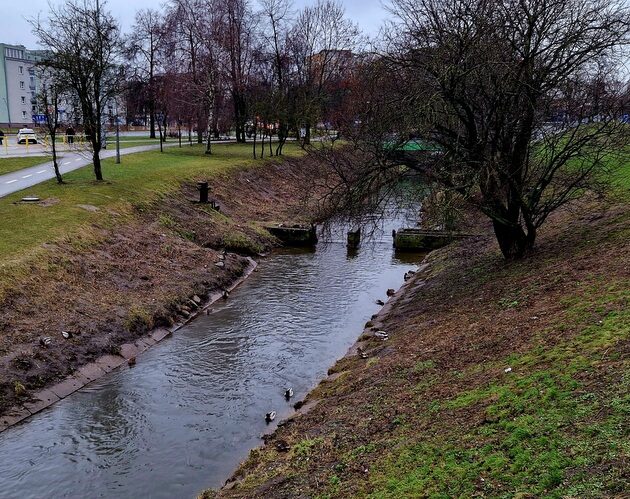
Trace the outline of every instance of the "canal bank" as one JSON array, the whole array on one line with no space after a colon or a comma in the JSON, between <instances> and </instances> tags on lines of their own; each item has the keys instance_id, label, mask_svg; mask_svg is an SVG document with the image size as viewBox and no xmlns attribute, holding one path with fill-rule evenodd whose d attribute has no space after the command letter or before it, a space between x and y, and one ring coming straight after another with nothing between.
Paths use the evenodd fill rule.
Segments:
<instances>
[{"instance_id":1,"label":"canal bank","mask_svg":"<svg viewBox=\"0 0 630 499\"><path fill-rule=\"evenodd\" d=\"M275 247L278 242L261 227L265 223L282 221L308 223L316 213L315 189L304 193L303 184L316 184L316 170L308 158L237 164L213 169L213 163L229 162L230 156L209 159L201 153L169 150L173 160L190 169L191 180L178 183L171 180L168 188L147 197L142 189L130 193L132 204L121 197L121 180L96 184L68 178L68 186L42 187L41 203L24 207L4 199L0 210L10 216L33 217L33 224L63 225L61 214L76 212L76 217L87 217L90 222L65 231L63 237L52 238L20 254L20 260L4 259L0 265L0 413L5 415L1 427L6 427L27 415L24 409L12 412L11 407L29 405L28 412L35 411L94 379L95 372L77 372L80 368L101 358L123 360L120 354L142 348L152 342L148 334L152 329L165 330L190 318L198 307L197 301L208 301L214 293L221 292L237 280L249 264L247 257ZM200 202L195 184L206 162L209 166L203 178L209 181L212 200L219 204L220 212ZM77 380L40 400L33 395L48 388L73 375ZM141 156L130 156L138 165L125 165L126 170L146 168ZM108 163L108 175L131 175ZM148 162L169 160L155 153L146 153ZM17 228L6 236L19 243L22 236ZM104 362L101 370L110 371L111 362ZM162 174L156 169L147 171L146 176ZM58 197L42 195L53 190ZM79 193L83 204L75 205ZM150 176L144 182L157 184Z\"/></svg>"},{"instance_id":2,"label":"canal bank","mask_svg":"<svg viewBox=\"0 0 630 499\"><path fill-rule=\"evenodd\" d=\"M394 303L367 325L361 341L329 370L328 375L303 401L307 411L289 419L265 439L265 445L252 451L221 490L206 490L201 497L425 497L429 496L622 497L630 485L627 472L630 351L630 275L627 263L630 225L626 187L605 200L589 198L553 215L541 232L535 254L520 262L504 263L488 225L476 224L480 236L434 251L394 299Z\"/></svg>"}]
</instances>

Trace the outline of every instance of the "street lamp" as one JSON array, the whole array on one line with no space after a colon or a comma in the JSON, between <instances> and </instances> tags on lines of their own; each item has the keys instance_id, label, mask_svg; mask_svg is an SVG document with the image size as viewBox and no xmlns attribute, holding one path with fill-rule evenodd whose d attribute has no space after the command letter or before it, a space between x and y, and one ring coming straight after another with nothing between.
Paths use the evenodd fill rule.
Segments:
<instances>
[{"instance_id":1,"label":"street lamp","mask_svg":"<svg viewBox=\"0 0 630 499\"><path fill-rule=\"evenodd\" d=\"M116 101L115 115L113 106L108 106L109 115L110 119L110 123L115 120L116 132L116 159L115 163L119 165L121 161L120 158L120 148L119 121L117 103Z\"/></svg>"},{"instance_id":2,"label":"street lamp","mask_svg":"<svg viewBox=\"0 0 630 499\"><path fill-rule=\"evenodd\" d=\"M119 118L118 114L117 103L116 104L116 117L115 115L116 123L116 159L115 163L119 165L121 161L120 158L120 139L119 122Z\"/></svg>"}]
</instances>

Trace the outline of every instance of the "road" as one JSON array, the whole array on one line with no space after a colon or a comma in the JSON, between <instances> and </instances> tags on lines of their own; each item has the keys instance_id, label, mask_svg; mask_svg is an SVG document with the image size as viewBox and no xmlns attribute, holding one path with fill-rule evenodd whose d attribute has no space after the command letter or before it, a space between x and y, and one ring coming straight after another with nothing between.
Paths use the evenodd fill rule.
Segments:
<instances>
[{"instance_id":1,"label":"road","mask_svg":"<svg viewBox=\"0 0 630 499\"><path fill-rule=\"evenodd\" d=\"M10 194L27 188L55 177L52 160L38 165L20 170L0 176L0 198ZM62 174L69 172L88 165L92 164L90 151L83 152L64 152L62 157L58 160ZM160 144L154 145L140 146L121 149L120 154L124 155L158 149ZM117 151L109 149L101 152L101 158L103 159L115 156ZM178 144L175 142L164 143L164 147L172 147Z\"/></svg>"}]
</instances>

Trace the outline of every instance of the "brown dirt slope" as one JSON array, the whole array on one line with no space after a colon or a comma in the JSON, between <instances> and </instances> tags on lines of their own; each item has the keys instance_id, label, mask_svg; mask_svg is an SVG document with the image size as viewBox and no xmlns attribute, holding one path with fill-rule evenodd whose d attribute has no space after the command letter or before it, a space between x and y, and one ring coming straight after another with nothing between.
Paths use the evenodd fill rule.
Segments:
<instances>
[{"instance_id":1,"label":"brown dirt slope","mask_svg":"<svg viewBox=\"0 0 630 499\"><path fill-rule=\"evenodd\" d=\"M213 290L224 288L243 272L247 261L239 254L253 254L271 247L275 243L259 222L273 220L307 221L313 210L303 186L316 171L306 158L241 168L215 178L211 185L213 196L219 202L221 211L217 212L193 202L198 195L194 183L183 185L178 196L169 196L153 206L137 207L132 215L121 216L119 223L88 226L71 238L46 244L44 256L29 263L27 269L14 279L11 290L5 292L0 305L0 413L18 402L28 401L30 392L66 377L82 365L106 353L116 352L120 344L132 341L154 327L169 325L188 314L188 300L195 295L205 299ZM230 251L222 268L216 266L223 248ZM38 343L43 336L52 338L49 347ZM63 339L62 330L74 333L72 339Z\"/></svg>"},{"instance_id":2,"label":"brown dirt slope","mask_svg":"<svg viewBox=\"0 0 630 499\"><path fill-rule=\"evenodd\" d=\"M541 233L536 254L522 262L504 263L486 226L487 235L431 253L427 270L417 275L384 321L391 338L385 342L370 340L367 360L355 355L341 359L331 371L339 376L320 384L308 398L320 402L307 413L290 420L266 440L266 446L253 451L224 489L204 493L205 497L492 497L625 497L630 485L630 315L630 214L625 200L589 200L555 215Z\"/></svg>"}]
</instances>

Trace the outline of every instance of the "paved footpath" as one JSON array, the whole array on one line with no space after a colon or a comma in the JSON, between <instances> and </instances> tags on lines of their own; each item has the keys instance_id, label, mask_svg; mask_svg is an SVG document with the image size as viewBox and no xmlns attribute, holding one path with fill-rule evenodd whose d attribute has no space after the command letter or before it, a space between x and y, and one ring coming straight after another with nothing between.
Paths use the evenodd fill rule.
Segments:
<instances>
[{"instance_id":1,"label":"paved footpath","mask_svg":"<svg viewBox=\"0 0 630 499\"><path fill-rule=\"evenodd\" d=\"M0 198L10 194L27 188L55 177L52 161L50 161L31 167L23 169L0 176ZM58 161L60 168L62 174L75 170L88 165L92 164L91 156L91 152L87 151L81 152L63 152ZM120 154L123 155L159 149L159 144L152 145L140 146L121 149ZM115 148L105 150L101 152L101 159L115 157L116 153ZM169 142L164 144L164 147L172 147L179 144L176 142Z\"/></svg>"}]
</instances>

